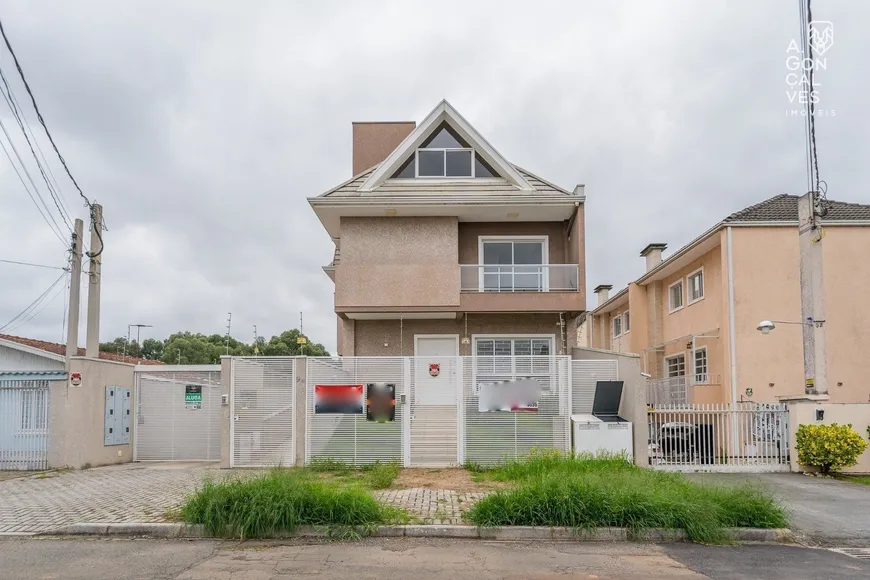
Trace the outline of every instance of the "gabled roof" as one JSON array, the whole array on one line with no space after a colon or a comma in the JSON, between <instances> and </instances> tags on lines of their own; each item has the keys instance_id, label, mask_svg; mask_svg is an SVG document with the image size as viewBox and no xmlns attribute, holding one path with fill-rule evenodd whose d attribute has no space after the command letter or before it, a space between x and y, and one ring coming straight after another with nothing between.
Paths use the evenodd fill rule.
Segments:
<instances>
[{"instance_id":1,"label":"gabled roof","mask_svg":"<svg viewBox=\"0 0 870 580\"><path fill-rule=\"evenodd\" d=\"M798 204L799 196L785 194L781 194L738 211L725 218L724 223L745 222L753 222L798 221ZM870 220L870 205L835 201L829 201L828 206L828 213L822 218L822 222L851 221Z\"/></svg>"},{"instance_id":2,"label":"gabled roof","mask_svg":"<svg viewBox=\"0 0 870 580\"><path fill-rule=\"evenodd\" d=\"M35 350L44 352L49 359L56 360L62 360L66 352L66 345L10 335L0 334L0 343L13 348L17 346L25 347L20 349L31 352ZM112 353L100 352L99 357L100 359L131 364L154 365L163 365L163 361L157 361L129 356L125 356ZM77 356L85 356L86 352L86 348L78 348L77 352Z\"/></svg>"},{"instance_id":3,"label":"gabled roof","mask_svg":"<svg viewBox=\"0 0 870 580\"><path fill-rule=\"evenodd\" d=\"M446 99L438 104L419 126L406 137L399 145L360 186L361 191L371 191L380 186L391 176L424 141L444 123L448 124L454 130L475 150L477 154L494 168L507 182L521 190L529 191L534 189L514 167L469 123L461 115Z\"/></svg>"}]
</instances>

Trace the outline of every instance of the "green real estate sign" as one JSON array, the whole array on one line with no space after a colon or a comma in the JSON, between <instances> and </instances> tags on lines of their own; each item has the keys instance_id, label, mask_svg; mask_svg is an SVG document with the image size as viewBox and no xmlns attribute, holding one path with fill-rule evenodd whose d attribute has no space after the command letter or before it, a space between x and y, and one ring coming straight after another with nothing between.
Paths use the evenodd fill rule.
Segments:
<instances>
[{"instance_id":1,"label":"green real estate sign","mask_svg":"<svg viewBox=\"0 0 870 580\"><path fill-rule=\"evenodd\" d=\"M185 385L185 408L189 410L195 410L202 409L202 385Z\"/></svg>"}]
</instances>

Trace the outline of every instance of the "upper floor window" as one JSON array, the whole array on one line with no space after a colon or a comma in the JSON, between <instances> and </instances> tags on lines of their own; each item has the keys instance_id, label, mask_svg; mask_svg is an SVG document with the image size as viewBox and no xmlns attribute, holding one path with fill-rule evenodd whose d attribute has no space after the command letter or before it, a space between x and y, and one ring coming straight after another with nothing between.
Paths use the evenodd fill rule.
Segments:
<instances>
[{"instance_id":1,"label":"upper floor window","mask_svg":"<svg viewBox=\"0 0 870 580\"><path fill-rule=\"evenodd\" d=\"M672 312L680 309L684 306L683 299L683 283L682 279L670 285L668 289L669 301L669 311Z\"/></svg>"},{"instance_id":2,"label":"upper floor window","mask_svg":"<svg viewBox=\"0 0 870 580\"><path fill-rule=\"evenodd\" d=\"M448 124L444 123L427 139L420 146L392 176L392 178L468 178L497 177L497 174Z\"/></svg>"},{"instance_id":3,"label":"upper floor window","mask_svg":"<svg viewBox=\"0 0 870 580\"><path fill-rule=\"evenodd\" d=\"M479 252L480 262L483 267L479 269L482 289L490 291L546 291L548 282L546 260L548 237L531 237L514 239L494 237L481 237Z\"/></svg>"},{"instance_id":4,"label":"upper floor window","mask_svg":"<svg viewBox=\"0 0 870 580\"><path fill-rule=\"evenodd\" d=\"M623 324L624 332L626 333L630 331L631 330L630 323L630 313L631 312L627 311L623 313Z\"/></svg>"},{"instance_id":5,"label":"upper floor window","mask_svg":"<svg viewBox=\"0 0 870 580\"><path fill-rule=\"evenodd\" d=\"M704 280L703 269L700 269L690 274L687 278L688 282L688 300L689 304L701 300L704 296Z\"/></svg>"},{"instance_id":6,"label":"upper floor window","mask_svg":"<svg viewBox=\"0 0 870 580\"><path fill-rule=\"evenodd\" d=\"M618 337L623 333L622 326L622 320L623 322L622 316L616 316L613 320L613 337Z\"/></svg>"}]
</instances>

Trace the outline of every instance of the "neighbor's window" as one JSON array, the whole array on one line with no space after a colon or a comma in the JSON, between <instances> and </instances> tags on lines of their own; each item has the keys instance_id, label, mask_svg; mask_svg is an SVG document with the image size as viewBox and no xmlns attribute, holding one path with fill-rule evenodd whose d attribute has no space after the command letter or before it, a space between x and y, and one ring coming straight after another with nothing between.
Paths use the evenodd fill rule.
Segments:
<instances>
[{"instance_id":1,"label":"neighbor's window","mask_svg":"<svg viewBox=\"0 0 870 580\"><path fill-rule=\"evenodd\" d=\"M706 347L695 349L694 356L694 380L696 384L707 384L708 380L708 374L707 351Z\"/></svg>"},{"instance_id":2,"label":"neighbor's window","mask_svg":"<svg viewBox=\"0 0 870 580\"><path fill-rule=\"evenodd\" d=\"M409 159L393 174L391 178L440 177L471 178L494 177L498 175L450 126L445 123L428 138L421 145Z\"/></svg>"},{"instance_id":3,"label":"neighbor's window","mask_svg":"<svg viewBox=\"0 0 870 580\"><path fill-rule=\"evenodd\" d=\"M703 270L698 270L688 276L688 301L690 304L704 298L704 283Z\"/></svg>"},{"instance_id":4,"label":"neighbor's window","mask_svg":"<svg viewBox=\"0 0 870 580\"><path fill-rule=\"evenodd\" d=\"M674 311L683 307L683 283L681 279L670 286L669 287L669 310Z\"/></svg>"},{"instance_id":5,"label":"neighbor's window","mask_svg":"<svg viewBox=\"0 0 870 580\"><path fill-rule=\"evenodd\" d=\"M619 337L622 333L622 316L618 316L613 319L613 333L614 337Z\"/></svg>"},{"instance_id":6,"label":"neighbor's window","mask_svg":"<svg viewBox=\"0 0 870 580\"><path fill-rule=\"evenodd\" d=\"M623 322L624 332L626 333L630 331L631 330L630 323L630 313L631 312L627 311L623 314Z\"/></svg>"},{"instance_id":7,"label":"neighbor's window","mask_svg":"<svg viewBox=\"0 0 870 580\"><path fill-rule=\"evenodd\" d=\"M669 378L685 376L685 356L682 354L666 359L668 376Z\"/></svg>"},{"instance_id":8,"label":"neighbor's window","mask_svg":"<svg viewBox=\"0 0 870 580\"><path fill-rule=\"evenodd\" d=\"M47 399L48 391L43 389L29 389L20 391L21 399L21 430L25 431L34 430L44 430L47 426Z\"/></svg>"}]
</instances>

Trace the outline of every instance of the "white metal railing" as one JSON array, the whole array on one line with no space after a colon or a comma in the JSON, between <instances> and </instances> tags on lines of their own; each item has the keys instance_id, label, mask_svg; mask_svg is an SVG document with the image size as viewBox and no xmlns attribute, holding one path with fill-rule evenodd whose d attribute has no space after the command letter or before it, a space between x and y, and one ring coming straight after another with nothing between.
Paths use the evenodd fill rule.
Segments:
<instances>
[{"instance_id":1,"label":"white metal railing","mask_svg":"<svg viewBox=\"0 0 870 580\"><path fill-rule=\"evenodd\" d=\"M134 374L136 389L135 408L136 426L134 430L134 461L220 460L222 410L221 412L221 365L192 365L178 366L142 365L136 367ZM189 397L188 390L198 395L198 402L196 395Z\"/></svg>"},{"instance_id":2,"label":"white metal railing","mask_svg":"<svg viewBox=\"0 0 870 580\"><path fill-rule=\"evenodd\" d=\"M575 264L546 264L542 265L524 264L503 265L460 265L460 290L466 292L524 292L579 291L579 266Z\"/></svg>"},{"instance_id":3,"label":"white metal railing","mask_svg":"<svg viewBox=\"0 0 870 580\"><path fill-rule=\"evenodd\" d=\"M687 376L679 376L659 379L650 379L646 381L647 389L647 405L660 406L686 405L691 403L689 391L687 387Z\"/></svg>"},{"instance_id":4,"label":"white metal railing","mask_svg":"<svg viewBox=\"0 0 870 580\"><path fill-rule=\"evenodd\" d=\"M0 380L0 470L39 470L47 468L47 455L49 432L50 389L52 380Z\"/></svg>"},{"instance_id":5,"label":"white metal railing","mask_svg":"<svg viewBox=\"0 0 870 580\"><path fill-rule=\"evenodd\" d=\"M648 409L649 441L649 464L656 469L683 471L785 471L789 470L788 425L788 413L786 404L772 403L739 403L735 405L725 404L660 406Z\"/></svg>"},{"instance_id":6,"label":"white metal railing","mask_svg":"<svg viewBox=\"0 0 870 580\"><path fill-rule=\"evenodd\" d=\"M230 389L231 439L230 463L232 467L291 466L295 463L295 439L294 435L295 413L295 360L291 357L233 357L231 365Z\"/></svg>"}]
</instances>

